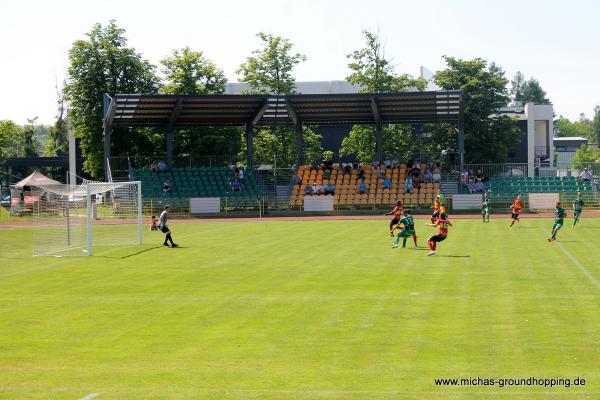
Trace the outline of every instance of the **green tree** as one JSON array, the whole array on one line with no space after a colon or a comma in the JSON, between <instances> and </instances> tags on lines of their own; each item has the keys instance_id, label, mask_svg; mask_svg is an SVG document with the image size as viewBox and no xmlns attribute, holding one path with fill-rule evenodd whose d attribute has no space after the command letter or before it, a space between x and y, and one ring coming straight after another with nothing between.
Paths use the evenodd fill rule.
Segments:
<instances>
[{"instance_id":1,"label":"green tree","mask_svg":"<svg viewBox=\"0 0 600 400\"><path fill-rule=\"evenodd\" d=\"M589 164L594 163L600 162L600 149L592 147L586 145L582 145L577 151L571 162L574 168L578 170L582 170L587 167L589 167Z\"/></svg>"},{"instance_id":2,"label":"green tree","mask_svg":"<svg viewBox=\"0 0 600 400\"><path fill-rule=\"evenodd\" d=\"M348 54L347 57L350 61L348 65L352 72L346 79L351 83L362 86L361 92L372 93L382 93L406 91L410 88L416 88L423 91L426 86L426 81L420 78L416 79L410 75L406 74L397 75L390 59L385 58L385 51L379 35L364 29L363 33L365 40L365 47Z\"/></svg>"},{"instance_id":3,"label":"green tree","mask_svg":"<svg viewBox=\"0 0 600 400\"><path fill-rule=\"evenodd\" d=\"M185 48L173 51L171 55L160 60L163 67L162 71L165 75L166 83L161 89L161 93L186 95L193 94L220 94L224 93L227 80L224 75L223 70L219 68L210 60L204 57L203 53L190 50L189 46Z\"/></svg>"},{"instance_id":4,"label":"green tree","mask_svg":"<svg viewBox=\"0 0 600 400\"><path fill-rule=\"evenodd\" d=\"M340 149L340 155L345 156L353 156L359 161L363 163L372 162L375 158L376 154L375 137L375 127L363 125L354 125L348 136L343 139ZM387 159L405 160L409 159L412 153L417 150L416 145L417 143L412 136L412 129L410 125L404 124L396 124L383 127L383 150Z\"/></svg>"},{"instance_id":5,"label":"green tree","mask_svg":"<svg viewBox=\"0 0 600 400\"><path fill-rule=\"evenodd\" d=\"M525 83L525 76L521 71L517 71L514 76L510 83L511 83L510 95L512 96L512 100L516 102L523 102L524 96L523 92Z\"/></svg>"},{"instance_id":6,"label":"green tree","mask_svg":"<svg viewBox=\"0 0 600 400\"><path fill-rule=\"evenodd\" d=\"M416 79L407 74L397 75L390 59L386 58L384 49L379 34L364 30L365 47L346 55L350 61L348 66L352 72L346 79L352 83L363 87L359 90L364 93L378 93L401 92L414 88L422 91L426 86L426 81L420 78ZM340 149L340 154L346 156L353 156L362 162L370 162L375 159L376 145L375 128L371 126L354 125L351 129L348 136L343 139ZM383 128L383 146L384 154L387 158L402 159L408 157L412 131L410 125L398 124Z\"/></svg>"},{"instance_id":7,"label":"green tree","mask_svg":"<svg viewBox=\"0 0 600 400\"><path fill-rule=\"evenodd\" d=\"M201 94L220 94L224 93L227 80L224 75L223 70L210 60L205 57L202 52L191 51L189 47L173 51L171 55L160 61L163 66L162 72L165 74L166 84L160 89L161 93L186 95ZM175 133L173 143L174 154L180 156L192 156L225 155L236 154L240 148L240 134L241 130L237 127L221 127L205 126L196 128L180 129Z\"/></svg>"},{"instance_id":8,"label":"green tree","mask_svg":"<svg viewBox=\"0 0 600 400\"><path fill-rule=\"evenodd\" d=\"M591 139L594 140L597 145L600 146L600 105L597 105L594 109L594 116L592 122L592 130Z\"/></svg>"},{"instance_id":9,"label":"green tree","mask_svg":"<svg viewBox=\"0 0 600 400\"><path fill-rule=\"evenodd\" d=\"M292 52L293 45L288 39L259 32L258 36L261 41L261 47L253 52L237 70L241 82L246 82L249 86L248 93L281 95L294 93L296 82L292 72L296 65L306 60L304 55ZM287 167L294 165L296 148L296 136L294 128L286 127L261 128L254 136L254 154L256 163L272 164L276 161L278 166ZM305 160L318 160L322 153L322 147L320 143L321 136L308 127L303 126L303 135ZM245 140L242 132L241 137L242 146L239 158L245 158L246 152Z\"/></svg>"},{"instance_id":10,"label":"green tree","mask_svg":"<svg viewBox=\"0 0 600 400\"><path fill-rule=\"evenodd\" d=\"M265 94L274 94L276 95L293 93L295 89L295 79L292 72L296 65L306 60L305 55L298 53L293 54L292 51L293 44L288 39L261 32L256 35L262 42L260 48L252 52L253 55L247 58L245 63L241 64L236 72L240 75L240 82L246 82L249 86L248 93Z\"/></svg>"},{"instance_id":11,"label":"green tree","mask_svg":"<svg viewBox=\"0 0 600 400\"><path fill-rule=\"evenodd\" d=\"M471 60L465 60L444 56L447 66L445 70L437 72L434 78L435 83L445 90L454 90L463 89L464 96L465 162L470 163L498 163L505 162L509 154L514 147L520 131L509 117L496 115L498 109L506 105L509 101L507 86L508 82L503 72L497 68L490 70L485 60L478 58ZM456 149L456 128L442 125L432 127L432 143ZM453 136L453 143L443 143Z\"/></svg>"},{"instance_id":12,"label":"green tree","mask_svg":"<svg viewBox=\"0 0 600 400\"><path fill-rule=\"evenodd\" d=\"M3 163L6 159L23 155L24 143L24 132L22 127L9 120L0 120L0 163Z\"/></svg>"},{"instance_id":13,"label":"green tree","mask_svg":"<svg viewBox=\"0 0 600 400\"><path fill-rule=\"evenodd\" d=\"M76 40L69 52L68 78L64 89L65 97L70 106L68 115L77 136L81 138L81 145L84 158L84 169L95 177L102 177L103 163L103 132L102 128L103 112L103 95L106 93L112 96L118 93L156 93L158 89L158 79L155 73L155 67L145 60L134 48L128 47L124 29L117 26L113 19L105 26L95 24L85 39ZM150 129L125 129L115 131L112 136L112 154L153 154L157 137Z\"/></svg>"},{"instance_id":14,"label":"green tree","mask_svg":"<svg viewBox=\"0 0 600 400\"><path fill-rule=\"evenodd\" d=\"M45 149L45 154L48 156L64 156L68 155L68 127L66 119L66 107L64 93L56 87L57 95L57 115L55 124L49 128L49 141Z\"/></svg>"},{"instance_id":15,"label":"green tree","mask_svg":"<svg viewBox=\"0 0 600 400\"><path fill-rule=\"evenodd\" d=\"M36 126L38 117L27 118L28 123L23 130L23 157L38 157L40 144L36 137L37 126Z\"/></svg>"},{"instance_id":16,"label":"green tree","mask_svg":"<svg viewBox=\"0 0 600 400\"><path fill-rule=\"evenodd\" d=\"M587 138L593 141L593 132L592 121L585 116L585 114L581 113L578 121L571 122L568 118L561 116L554 121L554 125L558 132L558 137L575 137L575 136Z\"/></svg>"},{"instance_id":17,"label":"green tree","mask_svg":"<svg viewBox=\"0 0 600 400\"><path fill-rule=\"evenodd\" d=\"M530 102L538 104L550 104L550 100L546 96L546 92L542 88L539 82L535 78L531 78L527 81L526 81L523 87L523 100L524 104Z\"/></svg>"}]
</instances>

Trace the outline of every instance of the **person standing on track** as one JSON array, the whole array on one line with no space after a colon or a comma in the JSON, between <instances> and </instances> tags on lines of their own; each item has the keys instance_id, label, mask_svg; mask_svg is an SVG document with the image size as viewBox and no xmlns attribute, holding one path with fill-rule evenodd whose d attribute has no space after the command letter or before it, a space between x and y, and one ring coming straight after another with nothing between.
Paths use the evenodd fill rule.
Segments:
<instances>
[{"instance_id":1,"label":"person standing on track","mask_svg":"<svg viewBox=\"0 0 600 400\"><path fill-rule=\"evenodd\" d=\"M171 234L168 223L168 214L171 210L170 205L165 205L163 211L160 215L159 220L159 229L166 235L165 240L163 244L165 246L169 246L168 242L170 242L172 248L178 247L178 245L174 243Z\"/></svg>"},{"instance_id":2,"label":"person standing on track","mask_svg":"<svg viewBox=\"0 0 600 400\"><path fill-rule=\"evenodd\" d=\"M482 206L482 214L483 222L490 222L491 202L488 195L489 195L489 191L485 191Z\"/></svg>"}]
</instances>

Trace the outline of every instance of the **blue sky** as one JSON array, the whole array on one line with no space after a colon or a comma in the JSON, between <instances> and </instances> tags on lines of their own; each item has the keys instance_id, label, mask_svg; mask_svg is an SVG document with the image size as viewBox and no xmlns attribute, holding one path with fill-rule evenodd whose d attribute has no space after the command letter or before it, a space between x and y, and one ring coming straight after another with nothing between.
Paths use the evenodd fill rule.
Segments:
<instances>
[{"instance_id":1,"label":"blue sky","mask_svg":"<svg viewBox=\"0 0 600 400\"><path fill-rule=\"evenodd\" d=\"M189 46L195 50L201 50L224 70L229 80L237 81L236 69L259 43L254 33L263 31L287 37L295 44L295 50L305 54L308 60L296 69L297 80L339 80L348 75L346 54L362 46L361 29L379 30L386 43L386 55L393 58L398 72L417 75L421 64L434 71L443 68L442 54L463 58L480 57L503 66L510 78L518 70L539 80L555 106L555 112L573 119L583 112L590 116L595 105L600 104L599 52L600 25L597 18L600 13L600 2L589 0L557 1L499 1L452 0L406 1L308 0L246 1L222 0L216 1L94 0L14 1L2 0L0 7L0 118L24 123L28 117L38 116L41 123L52 123L55 113L55 80L62 81L67 65L68 51L73 41L82 37L97 22L105 23L112 18L126 30L129 43L154 64L174 49Z\"/></svg>"}]
</instances>

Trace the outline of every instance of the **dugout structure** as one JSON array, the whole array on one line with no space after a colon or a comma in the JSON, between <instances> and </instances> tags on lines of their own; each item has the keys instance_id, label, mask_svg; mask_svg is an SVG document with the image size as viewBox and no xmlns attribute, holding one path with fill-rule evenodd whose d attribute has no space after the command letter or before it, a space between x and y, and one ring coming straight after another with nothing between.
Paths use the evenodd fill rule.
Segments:
<instances>
[{"instance_id":1,"label":"dugout structure","mask_svg":"<svg viewBox=\"0 0 600 400\"><path fill-rule=\"evenodd\" d=\"M116 183L86 182L76 186L61 184L32 186L31 191L32 202L33 238L33 256L54 255L92 255L94 249L101 246L142 244L142 215L141 186L140 182L120 182Z\"/></svg>"},{"instance_id":2,"label":"dugout structure","mask_svg":"<svg viewBox=\"0 0 600 400\"><path fill-rule=\"evenodd\" d=\"M376 127L376 161L383 161L383 125L403 123L417 124L432 123L450 123L456 125L458 137L458 150L461 166L464 166L463 90L445 91L401 92L391 93L313 94L273 95L166 95L118 94L113 97L104 95L104 117L103 121L105 174L107 174L113 128L148 127L164 129L166 138L166 157L169 165L173 154L172 142L175 129L206 125L231 125L244 126L247 149L247 166L253 167L253 138L255 126L295 125L296 135L296 166L302 165L304 161L302 125L371 125Z\"/></svg>"}]
</instances>

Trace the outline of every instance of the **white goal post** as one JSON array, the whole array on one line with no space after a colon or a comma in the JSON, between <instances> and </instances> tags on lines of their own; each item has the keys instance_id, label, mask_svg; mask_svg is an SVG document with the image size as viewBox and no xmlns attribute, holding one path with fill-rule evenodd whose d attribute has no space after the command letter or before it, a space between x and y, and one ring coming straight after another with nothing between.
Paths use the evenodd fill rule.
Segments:
<instances>
[{"instance_id":1,"label":"white goal post","mask_svg":"<svg viewBox=\"0 0 600 400\"><path fill-rule=\"evenodd\" d=\"M33 233L33 255L92 255L94 249L101 246L142 244L142 207L141 184L138 180L134 182L85 182L78 186L59 185L33 186L31 190L32 197Z\"/></svg>"}]
</instances>

